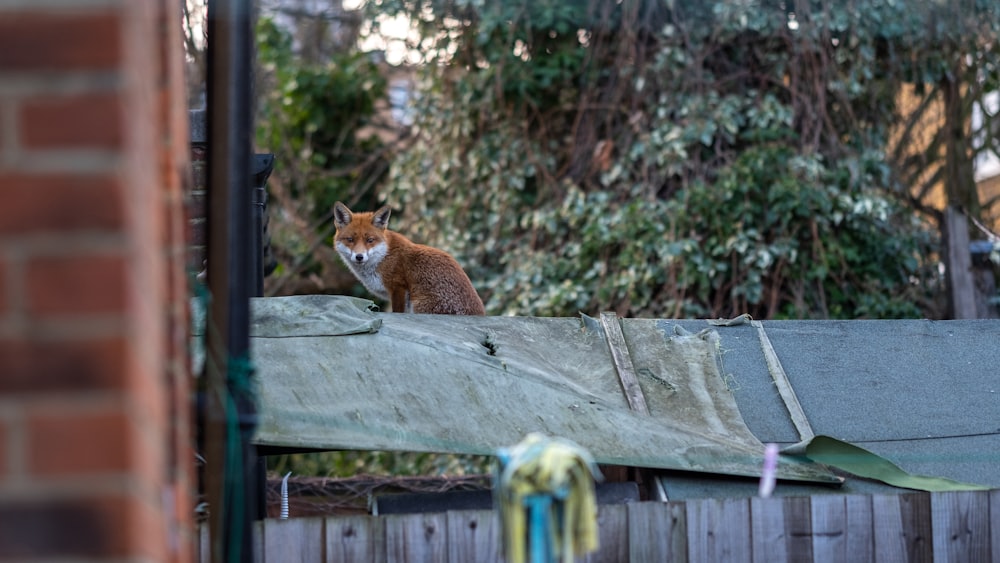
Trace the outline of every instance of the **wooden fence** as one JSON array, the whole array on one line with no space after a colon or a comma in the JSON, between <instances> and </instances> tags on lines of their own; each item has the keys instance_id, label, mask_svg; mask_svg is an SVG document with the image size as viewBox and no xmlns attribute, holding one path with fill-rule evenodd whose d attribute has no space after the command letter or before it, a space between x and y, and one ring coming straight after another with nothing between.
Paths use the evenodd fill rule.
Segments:
<instances>
[{"instance_id":1,"label":"wooden fence","mask_svg":"<svg viewBox=\"0 0 1000 563\"><path fill-rule=\"evenodd\" d=\"M600 550L577 560L596 563L635 562L835 562L1000 562L1000 489L996 491L890 495L819 495L810 497L714 499L664 503L647 502L599 507ZM426 514L276 519L258 522L255 531L256 561L263 563L503 562L499 536L499 520L494 512L475 510ZM207 563L207 530L201 530L201 562Z\"/></svg>"}]
</instances>

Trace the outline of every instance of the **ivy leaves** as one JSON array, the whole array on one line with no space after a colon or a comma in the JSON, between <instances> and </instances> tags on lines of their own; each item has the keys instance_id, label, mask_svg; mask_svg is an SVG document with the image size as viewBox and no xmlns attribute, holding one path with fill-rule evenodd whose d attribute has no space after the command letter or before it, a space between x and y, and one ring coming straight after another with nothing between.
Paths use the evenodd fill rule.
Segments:
<instances>
[{"instance_id":1,"label":"ivy leaves","mask_svg":"<svg viewBox=\"0 0 1000 563\"><path fill-rule=\"evenodd\" d=\"M938 64L943 40L951 53L966 52L984 69L999 60L994 43L976 41L1000 30L1000 7L978 3L976 18L960 17L947 6L914 7L880 0L863 0L845 5L813 2L757 3L558 2L450 3L383 0L378 9L419 17L424 40L451 54L422 69L429 86L417 99L416 142L396 159L385 195L407 207L406 232L455 252L482 293L491 313L559 316L612 309L635 316L730 316L747 312L757 317L891 317L928 315L938 286L935 227L915 211L899 184L899 163L890 158L900 90L908 79L935 80L952 67Z\"/></svg>"}]
</instances>

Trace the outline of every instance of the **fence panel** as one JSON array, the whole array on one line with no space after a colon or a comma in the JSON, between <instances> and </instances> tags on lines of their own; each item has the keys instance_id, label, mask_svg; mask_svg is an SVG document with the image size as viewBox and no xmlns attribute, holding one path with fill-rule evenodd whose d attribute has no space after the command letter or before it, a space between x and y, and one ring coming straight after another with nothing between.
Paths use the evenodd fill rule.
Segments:
<instances>
[{"instance_id":1,"label":"fence panel","mask_svg":"<svg viewBox=\"0 0 1000 563\"><path fill-rule=\"evenodd\" d=\"M447 560L447 513L421 513L423 514L385 515L386 563L440 563Z\"/></svg>"},{"instance_id":2,"label":"fence panel","mask_svg":"<svg viewBox=\"0 0 1000 563\"><path fill-rule=\"evenodd\" d=\"M583 557L582 562L587 563L602 563L608 561L628 561L628 534L630 530L628 523L627 505L599 505L598 517L599 549Z\"/></svg>"},{"instance_id":3,"label":"fence panel","mask_svg":"<svg viewBox=\"0 0 1000 563\"><path fill-rule=\"evenodd\" d=\"M873 511L872 497L867 495L847 495L845 500L847 523L847 561L873 561L875 556L874 538ZM816 561L822 561L818 557Z\"/></svg>"},{"instance_id":4,"label":"fence panel","mask_svg":"<svg viewBox=\"0 0 1000 563\"><path fill-rule=\"evenodd\" d=\"M499 516L493 510L466 510L464 511L454 511L447 513L448 561L455 563L502 563L503 559L500 539L501 533Z\"/></svg>"},{"instance_id":5,"label":"fence panel","mask_svg":"<svg viewBox=\"0 0 1000 563\"><path fill-rule=\"evenodd\" d=\"M687 521L684 503L638 503L627 505L627 521L621 524L626 527L620 530L629 542L620 542L620 546L627 549L616 554L618 559L595 559L595 561L654 561L668 563L682 563L688 561L687 543Z\"/></svg>"},{"instance_id":6,"label":"fence panel","mask_svg":"<svg viewBox=\"0 0 1000 563\"><path fill-rule=\"evenodd\" d=\"M934 561L942 563L972 561L990 561L990 500L988 495L971 492L948 492L946 493L935 493L930 496L933 531Z\"/></svg>"},{"instance_id":7,"label":"fence panel","mask_svg":"<svg viewBox=\"0 0 1000 563\"><path fill-rule=\"evenodd\" d=\"M786 539L786 531L784 510L785 504L784 499L771 497L766 499L756 498L750 500L751 513L752 551L754 563L766 563L776 561L787 561L790 555Z\"/></svg>"},{"instance_id":8,"label":"fence panel","mask_svg":"<svg viewBox=\"0 0 1000 563\"><path fill-rule=\"evenodd\" d=\"M372 516L348 516L325 519L325 563L374 563L384 560L384 552L379 557L378 548L384 548L384 531L383 520ZM270 561L264 563L276 563Z\"/></svg>"},{"instance_id":9,"label":"fence panel","mask_svg":"<svg viewBox=\"0 0 1000 563\"><path fill-rule=\"evenodd\" d=\"M875 557L877 561L907 561L911 562L932 561L933 556L929 496L922 494L909 494L907 495L873 495L872 500L872 517L874 536Z\"/></svg>"},{"instance_id":10,"label":"fence panel","mask_svg":"<svg viewBox=\"0 0 1000 563\"><path fill-rule=\"evenodd\" d=\"M1000 562L1000 489L989 492L990 506L991 536L991 561Z\"/></svg>"},{"instance_id":11,"label":"fence panel","mask_svg":"<svg viewBox=\"0 0 1000 563\"><path fill-rule=\"evenodd\" d=\"M650 502L598 507L599 551L579 559L588 563L661 562L785 561L830 563L860 561L1000 561L1000 526L991 525L990 515L1000 514L1000 491L888 495L832 495L762 499L704 499L665 503ZM502 563L503 558L498 515L488 509L442 513L265 520L254 527L255 560L261 563L401 563L442 562ZM198 532L198 561L208 563L208 533L205 525Z\"/></svg>"},{"instance_id":12,"label":"fence panel","mask_svg":"<svg viewBox=\"0 0 1000 563\"><path fill-rule=\"evenodd\" d=\"M264 519L263 524L263 562L282 561L289 563L324 563L324 523L321 519L311 518L302 518L285 520L275 519Z\"/></svg>"},{"instance_id":13,"label":"fence panel","mask_svg":"<svg viewBox=\"0 0 1000 563\"><path fill-rule=\"evenodd\" d=\"M690 561L712 561L721 563L736 562L752 563L752 553L750 504L748 499L728 499L710 499L686 502L686 510L688 537L688 553Z\"/></svg>"},{"instance_id":14,"label":"fence panel","mask_svg":"<svg viewBox=\"0 0 1000 563\"><path fill-rule=\"evenodd\" d=\"M849 535L846 497L838 495L816 496L811 499L812 543L812 555L814 560L832 563L848 563L861 560L849 558L847 549Z\"/></svg>"}]
</instances>

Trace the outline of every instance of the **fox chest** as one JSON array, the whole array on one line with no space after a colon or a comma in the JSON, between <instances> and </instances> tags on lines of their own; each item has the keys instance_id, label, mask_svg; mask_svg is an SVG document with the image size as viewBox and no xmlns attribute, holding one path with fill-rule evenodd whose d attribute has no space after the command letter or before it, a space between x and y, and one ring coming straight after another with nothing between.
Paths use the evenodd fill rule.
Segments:
<instances>
[{"instance_id":1,"label":"fox chest","mask_svg":"<svg viewBox=\"0 0 1000 563\"><path fill-rule=\"evenodd\" d=\"M385 285L383 278L378 269L376 264L364 263L366 264L351 264L353 270L359 280L372 293L383 299L389 299L389 293Z\"/></svg>"},{"instance_id":2,"label":"fox chest","mask_svg":"<svg viewBox=\"0 0 1000 563\"><path fill-rule=\"evenodd\" d=\"M335 247L343 261L359 281L371 292L384 299L388 299L388 292L382 275L379 269L385 259L388 252L387 246L383 243L376 245L371 248L353 248L338 241Z\"/></svg>"}]
</instances>

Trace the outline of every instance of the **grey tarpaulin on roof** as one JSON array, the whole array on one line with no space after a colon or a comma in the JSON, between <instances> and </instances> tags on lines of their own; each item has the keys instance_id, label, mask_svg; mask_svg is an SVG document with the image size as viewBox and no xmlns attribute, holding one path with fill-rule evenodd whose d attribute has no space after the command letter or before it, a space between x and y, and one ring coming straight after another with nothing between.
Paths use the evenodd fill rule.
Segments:
<instances>
[{"instance_id":1,"label":"grey tarpaulin on roof","mask_svg":"<svg viewBox=\"0 0 1000 563\"><path fill-rule=\"evenodd\" d=\"M252 354L257 370L260 423L255 441L260 445L324 449L364 449L486 454L519 441L529 432L538 431L570 439L585 447L601 463L748 476L759 475L764 446L747 428L719 367L719 344L714 330L693 334L664 329L657 321L623 319L622 328L650 413L646 415L629 410L601 325L586 318L473 317L371 313L365 301L329 295L255 299L252 304ZM780 478L821 482L840 482L824 466L790 461L780 465Z\"/></svg>"}]
</instances>

